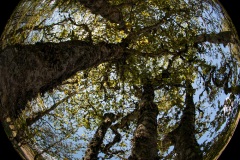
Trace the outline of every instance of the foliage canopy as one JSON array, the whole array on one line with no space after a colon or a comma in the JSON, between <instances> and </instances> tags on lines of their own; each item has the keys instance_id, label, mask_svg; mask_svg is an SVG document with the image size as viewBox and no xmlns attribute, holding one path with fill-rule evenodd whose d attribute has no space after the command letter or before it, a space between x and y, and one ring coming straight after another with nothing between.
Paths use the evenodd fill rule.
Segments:
<instances>
[{"instance_id":1,"label":"foliage canopy","mask_svg":"<svg viewBox=\"0 0 240 160\"><path fill-rule=\"evenodd\" d=\"M144 143L152 145L151 153L156 154L153 158L168 159L215 159L224 147L234 130L239 113L239 96L240 90L238 60L239 42L234 28L229 18L217 1L203 0L149 0L145 1L129 0L97 0L93 2L84 0L22 0L14 12L1 37L2 43L2 49L14 45L37 45L52 44L71 41L84 41L90 44L108 44L119 45L123 51L123 56L106 61L98 65L77 72L59 85L29 101L19 117L13 122L18 130L26 129L15 136L21 144L28 144L34 151L35 158L52 157L59 159L89 158L93 155L103 159L138 159L142 157L148 157L147 153L141 154L147 148ZM194 148L189 154L185 153L189 147ZM106 48L102 47L101 52L109 52Z\"/></svg>"}]
</instances>

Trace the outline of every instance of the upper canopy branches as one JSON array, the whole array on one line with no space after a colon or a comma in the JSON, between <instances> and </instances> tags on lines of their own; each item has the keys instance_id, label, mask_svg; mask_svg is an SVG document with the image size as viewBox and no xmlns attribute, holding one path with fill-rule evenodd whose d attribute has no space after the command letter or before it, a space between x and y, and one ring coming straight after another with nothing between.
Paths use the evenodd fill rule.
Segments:
<instances>
[{"instance_id":1,"label":"upper canopy branches","mask_svg":"<svg viewBox=\"0 0 240 160\"><path fill-rule=\"evenodd\" d=\"M209 9L209 5L203 1L191 1L187 2L183 1L157 1L153 0L145 2L131 1L122 0L116 1L99 0L93 1L82 0L74 1L68 0L66 1L58 0L56 1L46 1L50 5L45 5L39 1L22 1L12 16L12 21L9 22L4 33L1 38L4 46L19 43L26 44L40 42L59 42L73 40L92 40L97 43L103 41L110 43L118 43L124 40L131 44L135 47L140 44L145 48L159 48L160 43L168 48L177 49L176 47L189 42L198 35L213 33L219 33L225 30L220 29L214 30L219 27L222 19L217 18L218 21L211 20L207 13L212 11ZM204 35L199 38L207 41ZM15 19L20 19L16 24ZM216 37L212 43L216 42ZM25 12L20 12L21 9Z\"/></svg>"},{"instance_id":2,"label":"upper canopy branches","mask_svg":"<svg viewBox=\"0 0 240 160\"><path fill-rule=\"evenodd\" d=\"M78 71L87 69L102 63L121 59L126 60L130 55L153 58L167 56L179 57L183 60L190 60L196 58L198 51L196 48L206 42L213 43L217 48L217 44L222 44L235 43L235 36L233 31L225 31L223 27L219 27L223 19L218 18L218 22L211 20L207 13L212 11L210 5L201 1L191 1L187 2L183 1L161 1L153 0L145 2L127 1L121 0L112 2L104 0L90 1L83 0L73 1L47 1L50 5L44 5L39 1L34 1L34 6L41 4L40 7L32 8L31 1L24 1L20 4L8 25L5 32L2 36L2 42L9 46L0 52L2 57L6 56L6 53L10 53L19 57L25 57L25 61L30 63L32 59L36 59L35 54L41 52L50 60L60 61L63 66L58 67L59 63L53 63L51 67L45 70L52 77L48 77L47 81L39 83L37 80L35 85L29 85L23 84L29 87L39 85L37 88L45 88L44 91L49 86L61 81L65 80ZM5 61L2 65L1 75L6 72L7 66L12 66ZM25 70L20 68L18 59L12 59L11 64L17 64L21 74ZM211 46L205 45L202 52L211 50ZM19 22L13 21L17 16L21 17ZM19 14L24 7L24 15ZM16 43L21 44L16 47L11 45ZM42 6L47 7L46 11L41 9ZM35 45L23 45L29 43L35 43ZM28 93L34 89L29 88ZM47 63L42 61L38 63ZM6 76L4 79L10 78ZM219 50L222 49L220 45Z\"/></svg>"},{"instance_id":3,"label":"upper canopy branches","mask_svg":"<svg viewBox=\"0 0 240 160\"><path fill-rule=\"evenodd\" d=\"M215 9L208 1L196 0L148 0L144 1L128 0L23 0L10 20L2 37L2 49L0 53L0 98L2 121L9 116L21 118L26 115L26 125L36 129L40 135L43 124L48 125L43 128L53 135L57 134L67 139L73 134L79 132L73 127L87 130L96 129L95 135L89 146L88 154L101 152L110 157L115 154L120 157L130 151L125 145L128 144L129 135L135 136L135 144L133 156L142 154L151 143L155 149L152 155L157 156L157 151L164 136L172 131L180 124L179 131L180 137L175 134L171 144L180 149L175 153L183 153L189 145L180 141L190 142L187 138L192 138L192 144L196 143L198 148L198 137L208 137L205 133L205 127L211 127L217 131L219 126L213 124L215 114L208 112L208 110L221 112L222 100L216 101L228 94L239 93L238 78L239 70L235 59L233 55L237 42L234 31L229 28L227 23L223 23L225 15L217 14ZM37 142L39 146L46 147L46 135L42 135L41 141ZM169 143L167 147L160 151L163 156L169 152ZM120 116L111 120L105 113ZM185 128L189 128L192 132L186 138ZM116 135L106 141L107 135ZM147 142L143 133L150 136ZM85 141L90 137L79 136ZM54 154L49 148L45 151ZM57 139L52 138L54 146ZM30 111L25 108L29 104ZM36 99L42 96L42 101ZM184 121L187 117L191 121ZM133 127L137 128L133 134ZM150 158L146 154L144 159ZM24 110L21 114L17 111ZM205 147L203 142L200 147ZM197 116L203 116L195 120ZM156 124L159 118L160 123ZM178 143L173 142L179 139ZM118 150L119 145L122 149Z\"/></svg>"},{"instance_id":4,"label":"upper canopy branches","mask_svg":"<svg viewBox=\"0 0 240 160\"><path fill-rule=\"evenodd\" d=\"M85 7L90 9L93 14L98 14L110 21L110 22L119 24L119 28L124 29L125 27L125 23L123 19L123 15L121 11L118 6L114 6L110 4L107 0L78 0L79 2L85 6Z\"/></svg>"}]
</instances>

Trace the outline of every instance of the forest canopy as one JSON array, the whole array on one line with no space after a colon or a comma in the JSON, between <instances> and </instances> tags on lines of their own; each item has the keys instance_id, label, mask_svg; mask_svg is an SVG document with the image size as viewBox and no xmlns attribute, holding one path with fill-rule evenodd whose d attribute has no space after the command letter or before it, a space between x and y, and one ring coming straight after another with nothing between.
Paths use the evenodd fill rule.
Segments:
<instances>
[{"instance_id":1,"label":"forest canopy","mask_svg":"<svg viewBox=\"0 0 240 160\"><path fill-rule=\"evenodd\" d=\"M0 73L2 77L0 82L1 108L1 118L4 122L7 133L21 155L26 159L82 159L86 160L99 159L123 159L136 160L145 159L154 160L159 159L196 160L207 159L212 160L218 157L233 134L239 114L239 96L240 92L239 75L239 41L234 27L227 14L216 0L148 0L144 1L130 0L22 0L12 15L1 36L0 65Z\"/></svg>"}]
</instances>

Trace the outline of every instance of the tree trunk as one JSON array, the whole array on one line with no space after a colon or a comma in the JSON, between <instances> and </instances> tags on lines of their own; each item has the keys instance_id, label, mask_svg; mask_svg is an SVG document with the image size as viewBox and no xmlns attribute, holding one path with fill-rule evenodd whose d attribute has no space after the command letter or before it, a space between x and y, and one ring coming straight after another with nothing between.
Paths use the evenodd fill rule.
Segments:
<instances>
[{"instance_id":1,"label":"tree trunk","mask_svg":"<svg viewBox=\"0 0 240 160\"><path fill-rule=\"evenodd\" d=\"M97 44L93 44L89 42L79 41L67 41L69 42L53 43L41 43L33 45L17 45L8 47L0 51L0 76L1 74L0 84L1 118L5 117L10 114L13 116L17 117L19 113L19 110L24 109L27 101L36 96L39 92L43 93L52 88L60 84L64 80L70 77L78 71L90 68L104 62L120 58L127 49L124 43L116 44L101 43ZM195 43L199 43L207 41L214 43L227 43L231 42L230 36L233 33L229 32L220 32L219 34L209 35L199 35Z\"/></svg>"},{"instance_id":2,"label":"tree trunk","mask_svg":"<svg viewBox=\"0 0 240 160\"><path fill-rule=\"evenodd\" d=\"M199 145L195 137L196 132L195 129L195 106L193 100L193 96L194 92L193 88L191 84L187 82L186 91L186 96L185 100L186 106L184 110L183 109L183 114L179 125L176 129L169 133L168 137L173 143L174 144L176 153L177 153L176 160L201 160L203 159L203 155Z\"/></svg>"},{"instance_id":3,"label":"tree trunk","mask_svg":"<svg viewBox=\"0 0 240 160\"><path fill-rule=\"evenodd\" d=\"M1 77L0 82L1 118L5 117L10 114L12 116L18 116L20 110L24 109L27 101L36 96L39 92L43 93L50 89L51 89L60 84L64 80L70 77L78 71L99 65L101 63L119 58L124 53L120 44L110 44L104 43L94 44L81 41L68 41L70 42L54 43L42 43L34 45L17 45L8 47L0 52L0 73Z\"/></svg>"},{"instance_id":4,"label":"tree trunk","mask_svg":"<svg viewBox=\"0 0 240 160\"><path fill-rule=\"evenodd\" d=\"M112 113L106 113L102 122L95 133L94 136L90 142L87 149L85 153L85 156L83 160L98 160L98 155L101 148L101 146L103 142L103 140L107 131L111 125L116 119L116 116Z\"/></svg>"},{"instance_id":5,"label":"tree trunk","mask_svg":"<svg viewBox=\"0 0 240 160\"><path fill-rule=\"evenodd\" d=\"M137 127L134 133L133 144L132 152L130 158L129 156L129 160L154 160L158 159L157 138L157 120L158 110L157 105L153 102L154 98L154 89L152 85L150 84L146 84L142 86L144 90L143 92L141 101L139 105L139 114L138 118Z\"/></svg>"},{"instance_id":6,"label":"tree trunk","mask_svg":"<svg viewBox=\"0 0 240 160\"><path fill-rule=\"evenodd\" d=\"M126 28L125 27L125 22L124 22L122 13L117 6L113 6L106 0L78 0L78 1L91 11L93 14L97 14L100 15L106 19L113 23L115 23L119 24L119 28L122 29Z\"/></svg>"}]
</instances>

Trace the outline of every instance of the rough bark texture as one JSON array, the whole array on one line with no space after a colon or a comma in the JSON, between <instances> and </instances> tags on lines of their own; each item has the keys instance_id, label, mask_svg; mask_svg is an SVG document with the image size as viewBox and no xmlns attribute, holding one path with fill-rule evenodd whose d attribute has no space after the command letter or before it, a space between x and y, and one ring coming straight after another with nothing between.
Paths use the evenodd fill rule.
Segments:
<instances>
[{"instance_id":1,"label":"rough bark texture","mask_svg":"<svg viewBox=\"0 0 240 160\"><path fill-rule=\"evenodd\" d=\"M116 119L116 116L114 114L110 113L106 113L104 116L104 119L98 128L94 135L94 136L90 142L86 151L85 154L84 160L98 160L98 155L101 148L101 146L103 142L103 140L107 131L111 125Z\"/></svg>"},{"instance_id":2,"label":"rough bark texture","mask_svg":"<svg viewBox=\"0 0 240 160\"><path fill-rule=\"evenodd\" d=\"M123 49L126 48L125 44L112 44L102 43L96 44L80 41L68 41L70 42L54 43L47 43L32 45L17 45L8 47L1 51L0 52L0 73L1 77L0 82L1 118L5 116L2 115L10 110L12 115L17 114L17 111L23 109L27 101L34 97L37 93L42 92L42 93L58 85L64 80L68 78L78 71L92 67L104 62L119 58L123 55ZM206 35L197 36L195 43L198 43L208 41L214 43L227 43L231 42L231 32L222 32L218 34ZM83 1L82 3L88 6L90 3ZM92 11L95 5L98 5L94 3L91 10Z\"/></svg>"},{"instance_id":3,"label":"rough bark texture","mask_svg":"<svg viewBox=\"0 0 240 160\"><path fill-rule=\"evenodd\" d=\"M169 133L168 137L173 143L175 147L176 148L174 148L177 154L175 159L178 160L201 160L203 159L203 155L199 145L195 137L195 106L193 101L193 97L194 91L191 85L192 84L187 84L185 101L186 105L185 109L183 110L183 114L179 125L176 129Z\"/></svg>"},{"instance_id":4,"label":"rough bark texture","mask_svg":"<svg viewBox=\"0 0 240 160\"><path fill-rule=\"evenodd\" d=\"M137 125L137 127L134 133L133 144L132 152L130 158L129 156L129 160L155 160L160 158L158 158L157 139L157 120L158 110L157 105L153 102L154 96L154 89L152 85L150 84L146 84L142 86L144 90L143 92L141 101L139 105L139 115Z\"/></svg>"},{"instance_id":5,"label":"rough bark texture","mask_svg":"<svg viewBox=\"0 0 240 160\"><path fill-rule=\"evenodd\" d=\"M104 18L110 21L110 22L119 24L120 29L125 27L125 22L123 20L123 16L121 12L118 8L117 6L111 6L111 4L106 0L77 0L87 8L90 9L93 14L97 14L102 16Z\"/></svg>"},{"instance_id":6,"label":"rough bark texture","mask_svg":"<svg viewBox=\"0 0 240 160\"><path fill-rule=\"evenodd\" d=\"M95 45L94 44L80 41L68 41L70 42L54 43L47 43L32 45L17 45L5 48L4 50L0 52L0 73L1 77L0 82L1 118L2 118L9 114L17 116L20 110L25 108L26 102L35 96L39 92L43 93L52 88L60 84L64 80L70 77L78 71L92 67L104 62L119 58L123 53L122 46L115 44L100 43Z\"/></svg>"}]
</instances>

